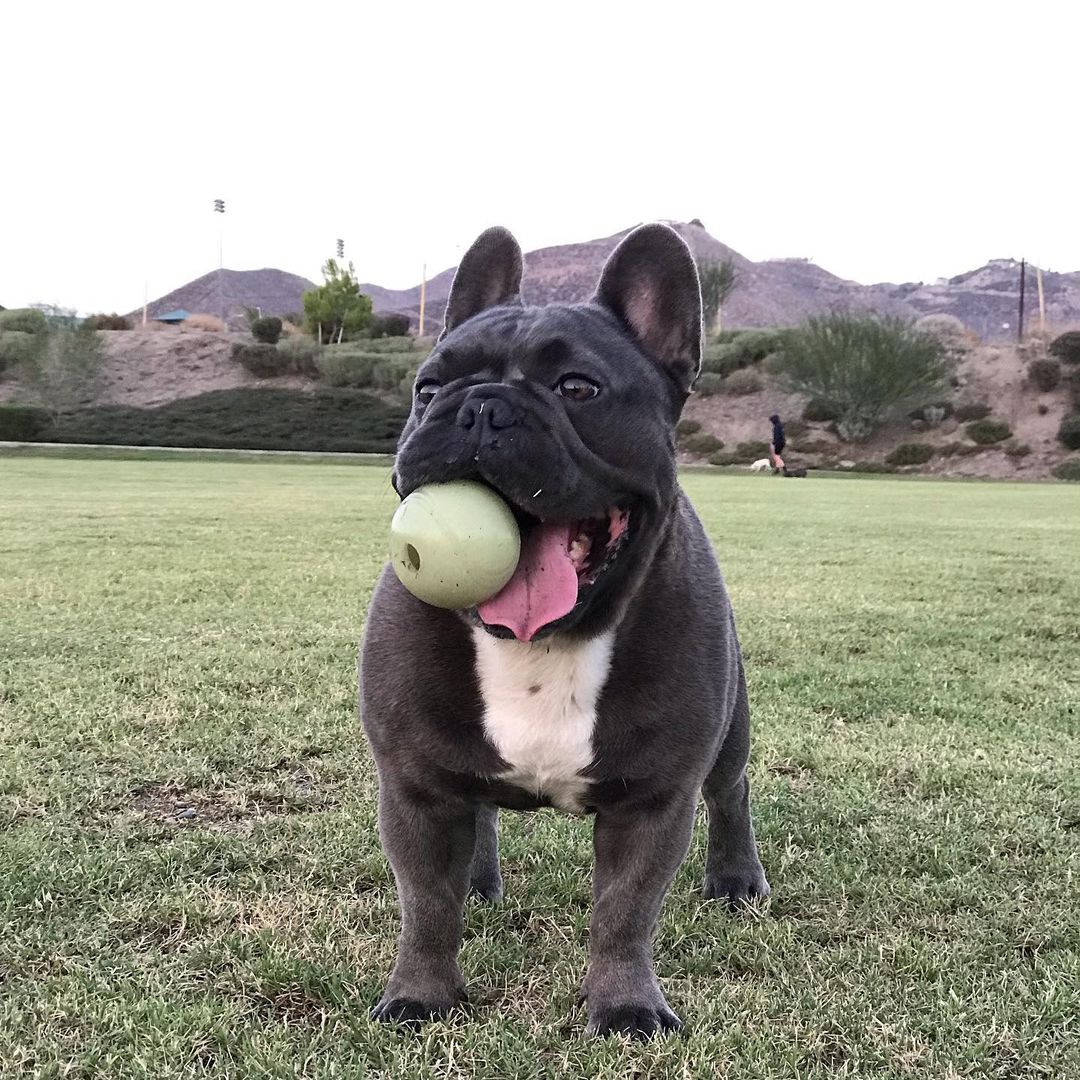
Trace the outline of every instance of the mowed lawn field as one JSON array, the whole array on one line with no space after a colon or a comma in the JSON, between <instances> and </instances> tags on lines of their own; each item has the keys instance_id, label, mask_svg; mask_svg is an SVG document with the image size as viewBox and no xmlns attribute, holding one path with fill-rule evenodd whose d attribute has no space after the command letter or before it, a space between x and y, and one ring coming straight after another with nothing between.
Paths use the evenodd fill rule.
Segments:
<instances>
[{"instance_id":1,"label":"mowed lawn field","mask_svg":"<svg viewBox=\"0 0 1080 1080\"><path fill-rule=\"evenodd\" d=\"M1080 1077L1080 487L688 474L684 480L722 557L744 641L755 726L752 772L758 836L775 895L765 908L737 917L700 897L705 841L700 831L666 902L655 950L662 983L687 1032L649 1044L587 1039L575 996L586 958L590 887L590 822L548 812L503 816L504 903L469 902L463 958L473 1009L415 1034L367 1020L392 961L398 921L392 879L376 840L374 775L355 712L355 649L395 503L385 468L320 462L114 461L0 457L0 1074L4 1077L561 1077Z\"/></svg>"}]
</instances>

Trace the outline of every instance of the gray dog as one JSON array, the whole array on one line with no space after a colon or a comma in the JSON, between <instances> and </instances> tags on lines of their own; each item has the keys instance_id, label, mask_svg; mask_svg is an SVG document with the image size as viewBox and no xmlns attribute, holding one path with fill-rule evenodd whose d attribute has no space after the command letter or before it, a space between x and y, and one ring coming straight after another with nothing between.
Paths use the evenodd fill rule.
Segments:
<instances>
[{"instance_id":1,"label":"gray dog","mask_svg":"<svg viewBox=\"0 0 1080 1080\"><path fill-rule=\"evenodd\" d=\"M732 610L708 538L677 480L673 431L701 364L701 300L695 263L681 237L667 226L647 225L632 232L609 257L590 303L531 308L521 302L522 254L513 236L498 227L481 234L462 260L449 297L443 333L417 374L412 411L399 445L393 484L401 498L429 483L472 478L493 487L512 507L522 531L522 555L513 579L498 595L469 611L451 612L428 606L409 594L387 567L372 600L361 657L361 714L379 772L379 832L397 882L402 921L397 960L373 1017L412 1023L443 1015L466 997L458 958L469 887L491 901L503 894L497 845L497 808L528 810L547 806L594 815L594 906L584 987L590 1033L624 1032L641 1037L682 1026L659 989L650 944L664 896L689 846L699 791L704 793L709 822L704 895L737 905L769 893L752 830L746 769L749 747L749 704Z\"/></svg>"}]
</instances>

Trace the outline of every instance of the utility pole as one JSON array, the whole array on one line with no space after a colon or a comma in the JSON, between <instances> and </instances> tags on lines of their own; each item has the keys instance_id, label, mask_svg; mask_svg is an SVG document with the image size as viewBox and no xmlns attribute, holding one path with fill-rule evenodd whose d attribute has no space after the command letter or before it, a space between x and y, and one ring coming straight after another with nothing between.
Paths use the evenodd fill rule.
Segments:
<instances>
[{"instance_id":1,"label":"utility pole","mask_svg":"<svg viewBox=\"0 0 1080 1080\"><path fill-rule=\"evenodd\" d=\"M224 330L228 331L223 278L223 217L219 227L219 256L218 283L219 305L221 312L221 318ZM224 215L225 211L225 203L223 199L214 199L214 212Z\"/></svg>"},{"instance_id":2,"label":"utility pole","mask_svg":"<svg viewBox=\"0 0 1080 1080\"><path fill-rule=\"evenodd\" d=\"M1026 260L1022 258L1020 272L1020 281L1019 304L1017 335L1018 343L1022 343L1023 339L1025 296Z\"/></svg>"},{"instance_id":3,"label":"utility pole","mask_svg":"<svg viewBox=\"0 0 1080 1080\"><path fill-rule=\"evenodd\" d=\"M1040 338L1045 339L1045 333L1046 329L1045 320L1045 305L1042 270L1037 265L1036 269L1037 279L1037 286L1039 314Z\"/></svg>"},{"instance_id":4,"label":"utility pole","mask_svg":"<svg viewBox=\"0 0 1080 1080\"><path fill-rule=\"evenodd\" d=\"M424 333L425 310L426 292L426 264L422 265L422 279L420 297L420 302L418 326L418 337L423 337Z\"/></svg>"}]
</instances>

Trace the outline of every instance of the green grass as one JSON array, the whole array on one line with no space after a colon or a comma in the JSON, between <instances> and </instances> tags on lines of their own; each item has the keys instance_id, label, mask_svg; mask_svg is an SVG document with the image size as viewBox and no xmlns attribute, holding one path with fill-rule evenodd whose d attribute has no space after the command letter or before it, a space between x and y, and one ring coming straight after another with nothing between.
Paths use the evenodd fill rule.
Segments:
<instances>
[{"instance_id":1,"label":"green grass","mask_svg":"<svg viewBox=\"0 0 1080 1080\"><path fill-rule=\"evenodd\" d=\"M374 776L355 713L354 651L394 504L385 469L273 462L63 460L7 456L0 464L0 1072L6 1077L711 1077L1074 1077L1080 1074L1080 573L1080 489L1057 485L804 481L694 473L685 480L720 551L740 620L755 716L754 777L757 826L775 895L768 910L738 919L699 899L704 849L700 833L666 903L656 949L663 986L689 1033L648 1045L586 1039L574 997L586 958L590 823L548 813L503 817L507 900L496 908L469 903L463 962L476 1008L417 1036L366 1020L392 959L397 917L392 883L374 832Z\"/></svg>"}]
</instances>

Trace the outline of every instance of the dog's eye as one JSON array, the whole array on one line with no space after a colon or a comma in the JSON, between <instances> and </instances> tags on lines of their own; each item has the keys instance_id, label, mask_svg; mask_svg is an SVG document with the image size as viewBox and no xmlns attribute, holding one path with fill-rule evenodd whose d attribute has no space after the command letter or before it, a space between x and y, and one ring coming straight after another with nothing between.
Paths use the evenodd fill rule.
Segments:
<instances>
[{"instance_id":1,"label":"dog's eye","mask_svg":"<svg viewBox=\"0 0 1080 1080\"><path fill-rule=\"evenodd\" d=\"M600 388L590 380L582 376L571 374L565 376L557 383L555 390L559 395L575 401L585 401L595 397L599 394Z\"/></svg>"},{"instance_id":2,"label":"dog's eye","mask_svg":"<svg viewBox=\"0 0 1080 1080\"><path fill-rule=\"evenodd\" d=\"M433 380L427 380L417 386L416 393L416 398L419 404L426 405L431 402L440 387L439 383Z\"/></svg>"}]
</instances>

